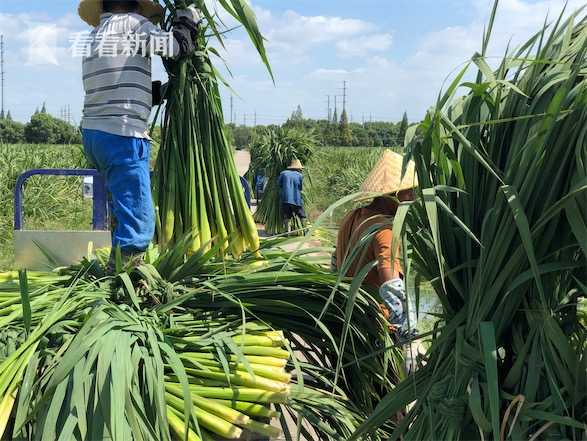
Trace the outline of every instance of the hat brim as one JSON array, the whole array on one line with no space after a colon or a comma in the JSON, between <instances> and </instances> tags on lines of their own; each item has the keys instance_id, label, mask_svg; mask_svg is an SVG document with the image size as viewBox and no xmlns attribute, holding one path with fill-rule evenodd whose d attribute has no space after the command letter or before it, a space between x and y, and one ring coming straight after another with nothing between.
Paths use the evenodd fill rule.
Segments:
<instances>
[{"instance_id":1,"label":"hat brim","mask_svg":"<svg viewBox=\"0 0 587 441\"><path fill-rule=\"evenodd\" d=\"M78 7L78 13L81 19L91 26L95 27L99 25L101 16L103 12L103 4L102 0L81 0L81 1ZM139 6L138 13L156 24L160 22L164 15L164 8L151 0L138 0Z\"/></svg>"}]
</instances>

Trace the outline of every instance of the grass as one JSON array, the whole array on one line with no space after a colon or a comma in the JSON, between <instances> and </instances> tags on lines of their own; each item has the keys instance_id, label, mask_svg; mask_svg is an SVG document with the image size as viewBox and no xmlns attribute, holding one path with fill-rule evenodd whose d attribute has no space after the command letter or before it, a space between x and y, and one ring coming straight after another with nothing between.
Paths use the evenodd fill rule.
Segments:
<instances>
[{"instance_id":1,"label":"grass","mask_svg":"<svg viewBox=\"0 0 587 441\"><path fill-rule=\"evenodd\" d=\"M375 147L321 147L316 150L314 155L306 167L306 209L310 219L315 219L330 206L344 197L357 192L366 177L377 162L384 149Z\"/></svg>"},{"instance_id":2,"label":"grass","mask_svg":"<svg viewBox=\"0 0 587 441\"><path fill-rule=\"evenodd\" d=\"M0 270L11 268L13 260L12 234L13 228L13 198L16 179L22 172L32 169L55 168L87 168L82 149L78 146L7 144L0 144ZM44 177L34 177L29 180L25 189L25 203L24 224L29 229L63 229L68 230L89 229L91 221L91 202L82 198L82 179L73 177L64 178Z\"/></svg>"}]
</instances>

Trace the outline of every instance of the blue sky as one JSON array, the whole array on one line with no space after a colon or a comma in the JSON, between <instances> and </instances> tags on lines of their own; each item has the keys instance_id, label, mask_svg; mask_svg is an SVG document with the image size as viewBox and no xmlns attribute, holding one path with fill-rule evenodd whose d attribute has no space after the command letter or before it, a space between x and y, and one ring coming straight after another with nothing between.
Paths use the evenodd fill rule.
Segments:
<instances>
[{"instance_id":1,"label":"blue sky","mask_svg":"<svg viewBox=\"0 0 587 441\"><path fill-rule=\"evenodd\" d=\"M405 110L412 120L420 119L433 102L444 82L456 68L466 62L480 46L481 36L491 8L491 0L252 0L261 28L268 40L268 49L276 77L274 86L244 35L240 31L229 35L224 56L233 74L230 82L238 95L235 99L236 121L252 124L256 112L258 124L282 122L299 103L307 116L319 118L327 114L327 95L331 96L332 108L335 94L341 108L343 80L348 84L348 109L353 119L398 120ZM79 121L83 97L79 59L71 57L69 35L87 28L76 15L77 2L70 0L0 0L0 33L5 35L7 50L7 83L6 106L17 120L26 121L34 110L45 102L49 111L59 117L62 106L70 105L75 120ZM518 44L539 28L548 13L552 17L561 11L565 0L502 0L489 56L496 57L502 55L509 41ZM48 55L30 49L45 43L56 48ZM155 77L165 78L160 63L155 62ZM583 5L585 0L569 0L570 9ZM229 103L229 94L225 93L225 104Z\"/></svg>"}]
</instances>

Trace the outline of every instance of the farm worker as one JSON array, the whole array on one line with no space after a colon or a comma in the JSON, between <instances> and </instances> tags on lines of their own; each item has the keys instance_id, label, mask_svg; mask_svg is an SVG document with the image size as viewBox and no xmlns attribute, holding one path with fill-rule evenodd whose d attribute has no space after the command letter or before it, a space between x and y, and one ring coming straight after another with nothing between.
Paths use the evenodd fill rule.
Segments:
<instances>
[{"instance_id":1,"label":"farm worker","mask_svg":"<svg viewBox=\"0 0 587 441\"><path fill-rule=\"evenodd\" d=\"M374 234L365 252L360 250L351 263L345 276L354 277L365 266L376 262L376 266L368 273L363 283L367 287L378 290L393 329L397 329L401 337L405 338L415 330L416 320L415 315L410 314L409 323L412 332L408 327L408 318L406 314L407 301L404 277L400 260L399 243L395 243L391 224L391 220L396 213L399 202L414 200L413 189L418 185L413 162L409 163L405 174L402 179L403 157L387 149L378 163L362 185L362 191L377 194L370 204L352 211L343 219L338 235L335 262L339 269L363 236L370 233Z\"/></svg>"},{"instance_id":2,"label":"farm worker","mask_svg":"<svg viewBox=\"0 0 587 441\"><path fill-rule=\"evenodd\" d=\"M255 195L256 201L257 199L257 204L259 203L261 199L265 189L268 180L266 176L264 176L265 171L258 171L255 175L254 179Z\"/></svg>"},{"instance_id":3,"label":"farm worker","mask_svg":"<svg viewBox=\"0 0 587 441\"><path fill-rule=\"evenodd\" d=\"M304 168L302 164L298 159L294 159L289 167L280 173L278 180L280 191L280 198L283 217L286 224L295 216L303 221L307 218L304 210L302 193L303 187L303 176L302 172Z\"/></svg>"},{"instance_id":4,"label":"farm worker","mask_svg":"<svg viewBox=\"0 0 587 441\"><path fill-rule=\"evenodd\" d=\"M171 33L163 32L157 25L163 17L164 9L152 0L81 0L78 11L81 18L94 28L89 37L88 48L83 60L83 78L85 93L82 127L84 148L89 161L106 177L108 190L111 195L111 210L115 223L113 231L113 249L120 248L124 261L139 261L154 235L155 215L151 193L149 160L150 154L150 140L147 131L152 105L161 103L163 92L160 82L152 83L151 66L151 55L157 55L173 58L194 52L197 27L200 21L198 12L193 8L177 10Z\"/></svg>"}]
</instances>

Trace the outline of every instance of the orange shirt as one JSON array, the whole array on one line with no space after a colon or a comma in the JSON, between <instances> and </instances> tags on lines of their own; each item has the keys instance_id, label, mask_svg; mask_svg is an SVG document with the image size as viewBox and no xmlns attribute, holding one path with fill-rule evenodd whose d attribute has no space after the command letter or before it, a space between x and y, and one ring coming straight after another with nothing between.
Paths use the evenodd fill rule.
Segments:
<instances>
[{"instance_id":1,"label":"orange shirt","mask_svg":"<svg viewBox=\"0 0 587 441\"><path fill-rule=\"evenodd\" d=\"M337 265L340 270L347 255L352 252L354 247L368 229L378 224L383 224L368 244L367 250L360 250L345 276L351 277L356 275L366 265L374 261L378 262L377 266L370 271L363 283L378 289L385 281L380 278L378 269L393 269L398 273L402 273L399 255L399 249L393 254L392 249L393 234L390 222L390 217L382 215L367 207L352 210L343 220L338 234L336 256ZM395 258L392 266L392 253Z\"/></svg>"}]
</instances>

